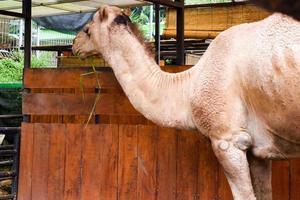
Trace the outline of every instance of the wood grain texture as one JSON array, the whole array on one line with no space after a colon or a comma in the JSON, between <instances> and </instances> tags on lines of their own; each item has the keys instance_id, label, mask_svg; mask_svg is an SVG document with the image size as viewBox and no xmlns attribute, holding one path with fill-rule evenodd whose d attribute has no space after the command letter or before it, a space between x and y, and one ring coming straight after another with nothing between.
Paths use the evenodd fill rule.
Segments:
<instances>
[{"instance_id":1,"label":"wood grain texture","mask_svg":"<svg viewBox=\"0 0 300 200\"><path fill-rule=\"evenodd\" d=\"M146 125L150 122L146 118L141 115L137 115L139 114L135 115L110 115L108 116L109 120L108 123L111 124L120 124L137 125ZM104 123L104 121L101 121L101 123ZM101 116L100 117L101 119Z\"/></svg>"},{"instance_id":2,"label":"wood grain texture","mask_svg":"<svg viewBox=\"0 0 300 200\"><path fill-rule=\"evenodd\" d=\"M49 146L50 132L51 130L49 125L45 124L34 124L34 140L33 149L32 180L32 199L35 200L47 200L48 192L48 179L49 161L48 163L49 157ZM51 154L50 157L52 156Z\"/></svg>"},{"instance_id":3,"label":"wood grain texture","mask_svg":"<svg viewBox=\"0 0 300 200\"><path fill-rule=\"evenodd\" d=\"M81 200L100 199L100 178L99 180L100 174L100 165L99 161L100 157L100 152L98 151L98 147L100 139L99 132L99 126L97 125L89 125L83 129L83 134L82 138L83 142L82 157L82 173L81 196Z\"/></svg>"},{"instance_id":4,"label":"wood grain texture","mask_svg":"<svg viewBox=\"0 0 300 200\"><path fill-rule=\"evenodd\" d=\"M99 128L99 138L98 147L97 151L99 151L99 168L100 172L99 177L100 188L99 186L100 194L100 199L104 200L109 199L117 199L118 185L118 156L119 140L118 125L100 125Z\"/></svg>"},{"instance_id":5,"label":"wood grain texture","mask_svg":"<svg viewBox=\"0 0 300 200\"><path fill-rule=\"evenodd\" d=\"M81 75L86 73L93 72L93 69L85 69L79 68L67 69L63 69L25 69L24 88L75 88L81 88L80 79ZM102 88L120 88L119 84L116 79L114 75L110 70L106 72L98 72L98 77L100 84ZM84 88L94 88L98 86L96 76L94 73L89 75L83 76L83 84Z\"/></svg>"},{"instance_id":6,"label":"wood grain texture","mask_svg":"<svg viewBox=\"0 0 300 200\"><path fill-rule=\"evenodd\" d=\"M116 125L88 125L85 129L83 124L30 124L22 123L22 134L19 187L18 195L21 200L82 199L156 199L160 200L179 199L194 199L231 200L232 196L229 186L221 168L218 164L213 154L208 140L194 132L178 131L174 129L160 128L156 126ZM277 161L273 163L273 195L275 200L297 200L299 196L298 188L300 179L299 160Z\"/></svg>"},{"instance_id":7,"label":"wood grain texture","mask_svg":"<svg viewBox=\"0 0 300 200\"><path fill-rule=\"evenodd\" d=\"M32 189L32 174L33 146L33 136L34 128L33 124L23 123L22 124L20 152L20 158L19 177L18 186L19 184L18 191L18 196L20 200L31 200L32 198L31 187Z\"/></svg>"},{"instance_id":8,"label":"wood grain texture","mask_svg":"<svg viewBox=\"0 0 300 200\"><path fill-rule=\"evenodd\" d=\"M52 199L63 200L64 198L65 176L65 158L66 154L65 150L66 134L66 126L62 124L51 124L50 126L49 124L50 132L49 152L48 167L48 199Z\"/></svg>"},{"instance_id":9,"label":"wood grain texture","mask_svg":"<svg viewBox=\"0 0 300 200\"><path fill-rule=\"evenodd\" d=\"M214 200L218 198L218 162L214 155L211 145L208 139L201 135L199 135L199 164L198 171L199 169L198 176L198 189L199 199L202 200L209 199Z\"/></svg>"},{"instance_id":10,"label":"wood grain texture","mask_svg":"<svg viewBox=\"0 0 300 200\"><path fill-rule=\"evenodd\" d=\"M96 99L96 95L94 94L85 95L85 98L83 99L82 95L66 94L53 94L33 93L23 95L23 113L29 115L89 115L92 111L92 109ZM140 115L133 107L130 103L128 99L124 95L110 94L101 94L96 106L94 114L125 114ZM113 103L117 100L117 101L121 103Z\"/></svg>"},{"instance_id":11,"label":"wood grain texture","mask_svg":"<svg viewBox=\"0 0 300 200\"><path fill-rule=\"evenodd\" d=\"M197 135L192 132L182 131L178 132L177 161L177 199L180 200L190 199L194 199L198 198L197 189L198 170L198 166L199 162L198 161L199 156L198 147L199 144L197 139Z\"/></svg>"},{"instance_id":12,"label":"wood grain texture","mask_svg":"<svg viewBox=\"0 0 300 200\"><path fill-rule=\"evenodd\" d=\"M138 169L137 192L137 198L145 200L155 200L157 192L157 135L158 137L157 127L151 126L138 126Z\"/></svg>"},{"instance_id":13,"label":"wood grain texture","mask_svg":"<svg viewBox=\"0 0 300 200\"><path fill-rule=\"evenodd\" d=\"M118 170L119 168L118 175L118 199L123 200L137 200L137 173L138 167L137 156L137 143L138 145L137 136L137 126L125 125L119 125L119 153Z\"/></svg>"},{"instance_id":14,"label":"wood grain texture","mask_svg":"<svg viewBox=\"0 0 300 200\"><path fill-rule=\"evenodd\" d=\"M273 196L273 200L289 200L290 198L290 164L288 160L286 161L273 161L272 164L272 186Z\"/></svg>"},{"instance_id":15,"label":"wood grain texture","mask_svg":"<svg viewBox=\"0 0 300 200\"><path fill-rule=\"evenodd\" d=\"M66 149L65 154L66 152L65 171L65 177L64 198L65 200L69 200L80 199L81 194L82 170L82 150L83 146L82 141L82 136L84 125L73 124L69 124L67 125L66 126L66 142L65 140Z\"/></svg>"},{"instance_id":16,"label":"wood grain texture","mask_svg":"<svg viewBox=\"0 0 300 200\"><path fill-rule=\"evenodd\" d=\"M177 130L168 128L163 128L159 127L157 146L157 153L158 151L157 158L157 200L163 200L176 199L176 177L177 161L176 163L177 155Z\"/></svg>"},{"instance_id":17,"label":"wood grain texture","mask_svg":"<svg viewBox=\"0 0 300 200\"><path fill-rule=\"evenodd\" d=\"M290 200L295 200L300 199L300 188L299 190L300 182L300 159L294 159L290 161L290 184L291 182L290 189Z\"/></svg>"}]
</instances>

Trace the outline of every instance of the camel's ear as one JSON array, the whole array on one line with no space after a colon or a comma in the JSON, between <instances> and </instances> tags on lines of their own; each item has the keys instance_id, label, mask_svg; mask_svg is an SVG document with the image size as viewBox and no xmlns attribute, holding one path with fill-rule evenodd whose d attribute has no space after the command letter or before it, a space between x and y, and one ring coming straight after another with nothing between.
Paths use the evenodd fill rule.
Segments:
<instances>
[{"instance_id":1,"label":"camel's ear","mask_svg":"<svg viewBox=\"0 0 300 200\"><path fill-rule=\"evenodd\" d=\"M108 19L108 12L106 8L104 7L105 8L100 8L99 12L100 20L100 21L104 21Z\"/></svg>"}]
</instances>

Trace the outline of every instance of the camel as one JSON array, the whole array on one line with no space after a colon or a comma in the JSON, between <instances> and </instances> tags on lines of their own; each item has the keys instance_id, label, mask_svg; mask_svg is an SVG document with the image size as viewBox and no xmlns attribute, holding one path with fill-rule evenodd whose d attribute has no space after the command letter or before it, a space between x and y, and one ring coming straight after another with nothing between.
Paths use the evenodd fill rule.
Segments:
<instances>
[{"instance_id":1,"label":"camel","mask_svg":"<svg viewBox=\"0 0 300 200\"><path fill-rule=\"evenodd\" d=\"M92 20L74 39L73 53L83 58L93 55L102 55L112 68L117 79L133 106L147 118L162 126L196 130L210 139L213 150L219 162L223 167L235 200L272 200L271 183L271 160L292 158L300 156L300 56L300 23L292 18L282 14L276 13L261 21L252 23L235 26L221 33L210 45L206 52L195 66L185 71L173 74L162 71L147 49L141 37L127 15L118 7L104 6L97 11Z\"/></svg>"},{"instance_id":2,"label":"camel","mask_svg":"<svg viewBox=\"0 0 300 200\"><path fill-rule=\"evenodd\" d=\"M268 10L277 12L281 12L283 13L291 16L298 20L300 20L300 0L250 0L254 3Z\"/></svg>"}]
</instances>

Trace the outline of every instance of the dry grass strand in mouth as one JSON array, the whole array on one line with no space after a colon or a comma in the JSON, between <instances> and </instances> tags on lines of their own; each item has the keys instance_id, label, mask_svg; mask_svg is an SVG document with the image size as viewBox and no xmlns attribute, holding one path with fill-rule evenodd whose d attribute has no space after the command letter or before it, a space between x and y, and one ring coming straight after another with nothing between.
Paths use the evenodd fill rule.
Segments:
<instances>
[{"instance_id":1,"label":"dry grass strand in mouth","mask_svg":"<svg viewBox=\"0 0 300 200\"><path fill-rule=\"evenodd\" d=\"M97 70L96 70L94 66L92 66L93 72L91 72L85 73L80 75L80 88L82 93L82 97L85 102L84 85L84 77L90 75L95 74L95 76L97 83L98 89L102 88L101 87L99 78L99 74ZM86 128L95 112L96 106L100 99L100 93L97 93L93 106L89 114L88 120L87 121L85 125L85 129Z\"/></svg>"}]
</instances>

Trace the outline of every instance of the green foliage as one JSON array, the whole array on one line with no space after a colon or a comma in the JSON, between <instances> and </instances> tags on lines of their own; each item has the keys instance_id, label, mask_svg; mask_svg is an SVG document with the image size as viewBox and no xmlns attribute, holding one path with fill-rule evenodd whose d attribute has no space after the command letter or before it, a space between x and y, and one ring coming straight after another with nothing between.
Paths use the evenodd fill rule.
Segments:
<instances>
[{"instance_id":1,"label":"green foliage","mask_svg":"<svg viewBox=\"0 0 300 200\"><path fill-rule=\"evenodd\" d=\"M34 68L46 68L51 66L51 61L49 59L50 56L46 53L42 53L44 54L39 55L39 57L35 56L32 56L31 61L31 67Z\"/></svg>"},{"instance_id":2,"label":"green foliage","mask_svg":"<svg viewBox=\"0 0 300 200\"><path fill-rule=\"evenodd\" d=\"M1 59L0 62L0 83L3 83L18 82L22 81L23 72L24 60L23 54L19 52L14 52L12 57L10 58ZM47 54L42 54L38 57L34 55L33 55L31 59L31 67L34 68L41 68L48 67L50 66L50 62Z\"/></svg>"},{"instance_id":3,"label":"green foliage","mask_svg":"<svg viewBox=\"0 0 300 200\"><path fill-rule=\"evenodd\" d=\"M22 81L23 66L23 62L19 62L14 60L11 58L8 58L0 60L0 82L4 83L11 82L17 82Z\"/></svg>"},{"instance_id":4,"label":"green foliage","mask_svg":"<svg viewBox=\"0 0 300 200\"><path fill-rule=\"evenodd\" d=\"M132 22L138 24L142 32L148 39L152 39L152 36L150 36L150 20L151 6L145 6L141 7L135 7L131 9L131 14L130 18ZM161 9L160 13L161 23L160 21L161 27L161 33L165 26L166 9ZM155 30L155 26L154 22L155 16L155 12L153 12L153 19L152 30Z\"/></svg>"},{"instance_id":5,"label":"green foliage","mask_svg":"<svg viewBox=\"0 0 300 200\"><path fill-rule=\"evenodd\" d=\"M145 12L145 10L137 9L133 9L132 13L130 17L131 21L134 23L140 24L143 25L147 24L149 22L149 18Z\"/></svg>"}]
</instances>

